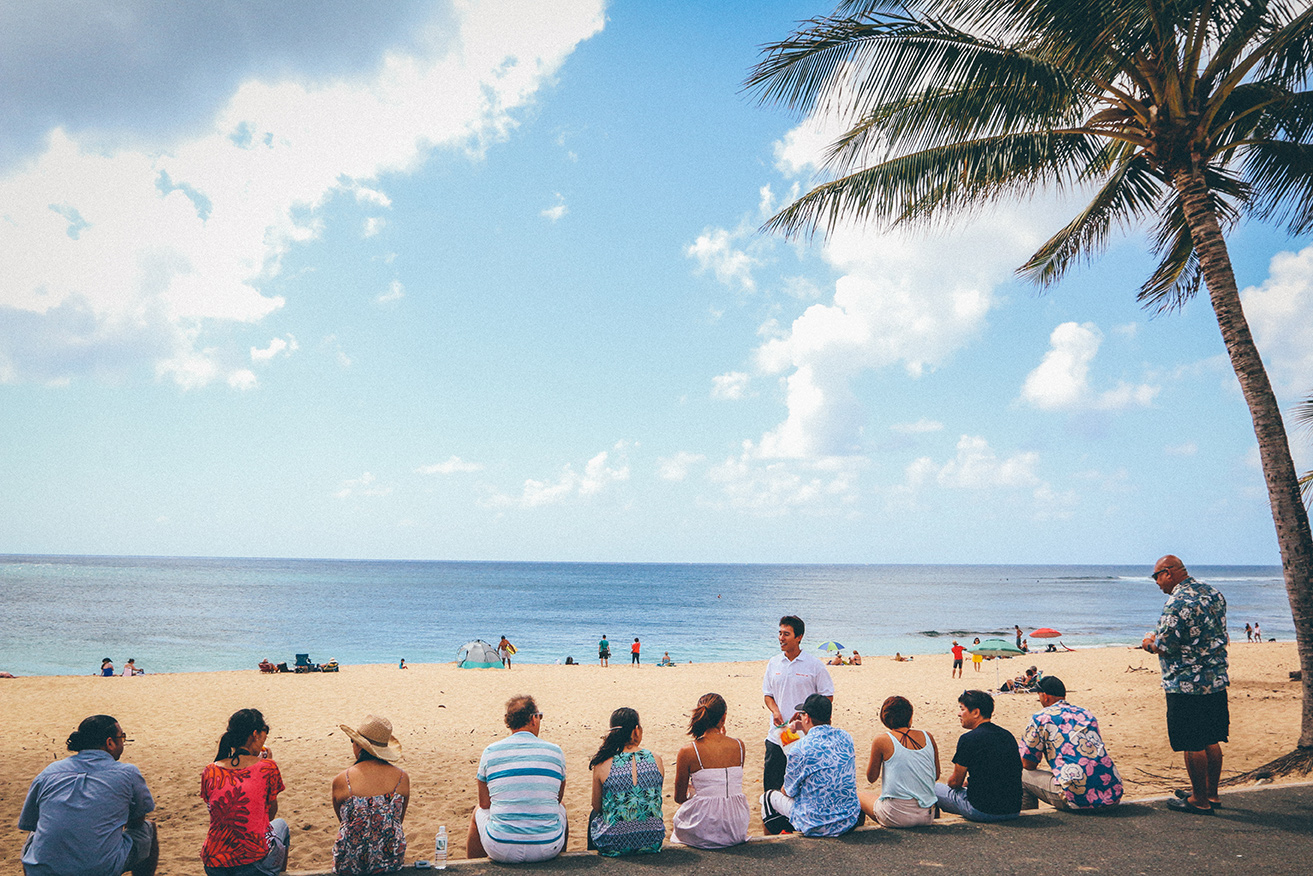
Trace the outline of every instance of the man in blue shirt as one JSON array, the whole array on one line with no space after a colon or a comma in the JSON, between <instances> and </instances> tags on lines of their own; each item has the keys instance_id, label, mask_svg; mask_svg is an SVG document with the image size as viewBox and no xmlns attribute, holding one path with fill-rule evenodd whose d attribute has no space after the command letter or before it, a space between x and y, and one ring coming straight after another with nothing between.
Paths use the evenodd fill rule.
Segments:
<instances>
[{"instance_id":1,"label":"man in blue shirt","mask_svg":"<svg viewBox=\"0 0 1313 876\"><path fill-rule=\"evenodd\" d=\"M1142 649L1159 656L1162 686L1166 694L1169 741L1173 750L1182 752L1191 782L1190 792L1180 792L1166 803L1170 809L1208 816L1220 805L1218 790L1223 758L1220 743L1228 740L1229 728L1226 600L1216 589L1190 576L1180 559L1169 554L1158 560L1151 578L1168 597L1155 630L1143 638Z\"/></svg>"},{"instance_id":2,"label":"man in blue shirt","mask_svg":"<svg viewBox=\"0 0 1313 876\"><path fill-rule=\"evenodd\" d=\"M137 766L119 763L127 737L113 716L97 715L85 719L67 741L67 748L76 754L49 765L32 781L17 826L31 833L24 845L21 858L26 876L115 876L130 871L136 876L154 876L160 852L154 824L144 817L154 809L154 801Z\"/></svg>"},{"instance_id":3,"label":"man in blue shirt","mask_svg":"<svg viewBox=\"0 0 1313 876\"><path fill-rule=\"evenodd\" d=\"M831 726L832 703L828 696L813 693L794 709L799 714L804 737L796 742L789 753L782 791L766 791L761 800L764 825L770 833L778 833L771 828L791 829L808 836L839 836L855 828L863 819L855 783L856 768L853 738L845 731Z\"/></svg>"}]
</instances>

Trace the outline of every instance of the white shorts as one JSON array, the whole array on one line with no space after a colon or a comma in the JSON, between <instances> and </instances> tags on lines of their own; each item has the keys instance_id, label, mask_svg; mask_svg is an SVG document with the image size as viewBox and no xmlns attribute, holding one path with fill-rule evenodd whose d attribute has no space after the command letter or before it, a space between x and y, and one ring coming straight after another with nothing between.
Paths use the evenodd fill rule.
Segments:
<instances>
[{"instance_id":1,"label":"white shorts","mask_svg":"<svg viewBox=\"0 0 1313 876\"><path fill-rule=\"evenodd\" d=\"M490 814L489 809L475 808L474 817L480 840L489 859L499 863L512 864L541 862L557 857L564 849L566 841L566 833L564 829L556 841L547 844L503 843L489 837L487 830ZM564 805L558 803L560 822L564 828L567 823L567 814Z\"/></svg>"}]
</instances>

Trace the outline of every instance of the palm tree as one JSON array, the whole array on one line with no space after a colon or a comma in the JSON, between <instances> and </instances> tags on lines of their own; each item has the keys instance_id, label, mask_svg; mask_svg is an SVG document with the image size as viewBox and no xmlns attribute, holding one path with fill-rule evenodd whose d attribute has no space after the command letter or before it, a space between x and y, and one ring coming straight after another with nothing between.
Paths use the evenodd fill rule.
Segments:
<instances>
[{"instance_id":1,"label":"palm tree","mask_svg":"<svg viewBox=\"0 0 1313 876\"><path fill-rule=\"evenodd\" d=\"M1313 431L1313 395L1309 395L1297 408L1295 414L1296 421L1307 428ZM1306 505L1313 503L1313 469L1299 477L1299 483Z\"/></svg>"},{"instance_id":2,"label":"palm tree","mask_svg":"<svg viewBox=\"0 0 1313 876\"><path fill-rule=\"evenodd\" d=\"M1307 90L1313 62L1313 10L1302 0L850 0L831 16L806 22L790 37L768 47L746 83L765 102L781 103L803 114L836 118L848 129L830 147L826 165L832 176L770 219L764 228L790 235L828 233L841 222L922 227L971 214L990 202L1050 191L1092 190L1093 200L1034 254L1018 273L1044 287L1057 281L1070 267L1103 252L1113 231L1150 226L1159 265L1139 291L1141 302L1160 311L1179 307L1205 285L1253 421L1279 544L1302 670L1303 708L1298 748L1278 768L1304 768L1313 762L1313 539L1278 405L1242 309L1224 233L1245 217L1284 222L1292 236L1313 230L1313 93Z\"/></svg>"}]
</instances>

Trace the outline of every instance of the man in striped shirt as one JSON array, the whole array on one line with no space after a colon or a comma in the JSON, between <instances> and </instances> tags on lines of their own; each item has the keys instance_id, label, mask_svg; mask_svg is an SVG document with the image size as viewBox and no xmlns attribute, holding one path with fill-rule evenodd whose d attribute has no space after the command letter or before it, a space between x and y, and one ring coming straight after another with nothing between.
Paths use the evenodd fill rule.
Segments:
<instances>
[{"instance_id":1,"label":"man in striped shirt","mask_svg":"<svg viewBox=\"0 0 1313 876\"><path fill-rule=\"evenodd\" d=\"M543 716L530 696L518 695L506 703L505 723L512 732L511 736L488 745L481 757L476 776L479 803L472 815L467 840L467 856L471 858L488 857L500 863L532 863L554 858L565 848L568 837L566 810L562 803L565 781L565 763L561 747L538 738Z\"/></svg>"}]
</instances>

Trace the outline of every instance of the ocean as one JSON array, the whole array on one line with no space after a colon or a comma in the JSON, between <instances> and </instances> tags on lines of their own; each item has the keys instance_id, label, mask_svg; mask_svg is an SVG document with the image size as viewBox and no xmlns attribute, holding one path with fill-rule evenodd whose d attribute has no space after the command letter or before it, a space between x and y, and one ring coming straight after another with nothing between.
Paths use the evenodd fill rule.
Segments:
<instances>
[{"instance_id":1,"label":"ocean","mask_svg":"<svg viewBox=\"0 0 1313 876\"><path fill-rule=\"evenodd\" d=\"M830 640L871 655L943 653L953 640L998 634L1012 639L1012 626L1057 628L1069 647L1136 643L1155 622L1164 598L1147 576L1152 566L1063 565L761 565L457 562L47 556L0 556L0 669L20 675L93 674L107 655L119 669L129 657L150 673L250 669L262 658L291 663L296 653L309 653L314 663L451 662L462 644L475 638L495 643L504 634L517 646L521 663L596 662L596 642L609 635L615 662L627 662L633 638L641 639L643 662L656 662L666 650L678 662L762 660L777 652L776 629L779 616L794 613L806 621L804 647L815 648ZM1280 567L1199 566L1190 572L1219 588L1227 598L1233 639L1246 622L1260 622L1266 637L1294 638Z\"/></svg>"}]
</instances>

